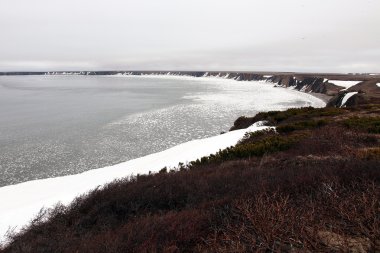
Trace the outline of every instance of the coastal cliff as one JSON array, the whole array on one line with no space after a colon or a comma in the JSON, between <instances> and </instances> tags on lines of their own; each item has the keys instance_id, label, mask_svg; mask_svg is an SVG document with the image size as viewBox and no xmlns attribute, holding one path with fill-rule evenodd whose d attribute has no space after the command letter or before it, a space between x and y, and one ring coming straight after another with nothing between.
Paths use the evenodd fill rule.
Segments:
<instances>
[{"instance_id":1,"label":"coastal cliff","mask_svg":"<svg viewBox=\"0 0 380 253\"><path fill-rule=\"evenodd\" d=\"M359 73L343 74L321 73L274 72L243 72L213 71L56 71L52 72L0 72L0 75L49 75L103 75L132 76L155 75L177 76L206 77L229 79L240 81L260 81L275 85L277 87L291 88L303 92L318 94L322 94L324 100L328 102L328 106L336 107L357 105L362 104L380 103L380 74ZM348 93L352 94L352 92L357 92L349 97L346 102L344 98Z\"/></svg>"}]
</instances>

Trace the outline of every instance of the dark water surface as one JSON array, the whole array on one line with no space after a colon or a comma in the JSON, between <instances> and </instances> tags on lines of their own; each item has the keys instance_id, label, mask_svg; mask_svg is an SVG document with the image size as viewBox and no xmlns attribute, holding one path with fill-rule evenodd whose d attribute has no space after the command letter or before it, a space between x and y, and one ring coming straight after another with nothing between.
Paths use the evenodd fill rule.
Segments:
<instances>
[{"instance_id":1,"label":"dark water surface","mask_svg":"<svg viewBox=\"0 0 380 253\"><path fill-rule=\"evenodd\" d=\"M118 163L162 150L189 140L211 136L227 130L239 115L251 115L260 110L273 109L284 109L289 107L310 105L318 102L314 98L302 95L298 92L275 88L268 84L237 82L229 80L210 80L191 78L132 77L92 76L14 76L12 77L0 77L0 186L36 179L73 174Z\"/></svg>"}]
</instances>

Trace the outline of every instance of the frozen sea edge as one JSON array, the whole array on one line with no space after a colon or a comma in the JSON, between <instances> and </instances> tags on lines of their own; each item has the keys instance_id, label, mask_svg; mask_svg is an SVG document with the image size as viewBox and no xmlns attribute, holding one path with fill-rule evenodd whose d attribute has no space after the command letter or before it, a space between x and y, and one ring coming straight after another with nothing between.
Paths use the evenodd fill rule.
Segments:
<instances>
[{"instance_id":1,"label":"frozen sea edge","mask_svg":"<svg viewBox=\"0 0 380 253\"><path fill-rule=\"evenodd\" d=\"M32 220L39 212L43 208L50 208L59 203L66 205L79 196L113 181L122 178L140 174L154 173L165 167L172 168L176 167L180 163L184 164L210 154L214 154L220 150L235 145L248 132L252 132L262 130L268 128L268 126L263 126L262 122L258 122L246 129L238 130L207 138L190 141L173 147L164 151L145 156L115 165L105 167L84 172L80 174L30 181L14 185L11 185L0 188L0 199L1 203L0 210L0 245L6 242L6 235L9 231L18 232ZM313 106L320 107L326 105L323 101L315 98ZM155 76L148 77L161 78L194 78L196 77L163 76ZM207 77L207 80L214 79ZM307 97L312 95L305 94Z\"/></svg>"}]
</instances>

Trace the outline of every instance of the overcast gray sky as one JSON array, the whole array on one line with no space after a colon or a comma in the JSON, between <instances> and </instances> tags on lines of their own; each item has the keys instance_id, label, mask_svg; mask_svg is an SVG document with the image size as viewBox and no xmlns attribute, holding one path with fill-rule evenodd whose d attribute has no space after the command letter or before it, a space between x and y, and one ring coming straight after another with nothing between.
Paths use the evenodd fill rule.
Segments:
<instances>
[{"instance_id":1,"label":"overcast gray sky","mask_svg":"<svg viewBox=\"0 0 380 253\"><path fill-rule=\"evenodd\" d=\"M254 70L297 71L349 72L380 72L380 0L167 0L0 0L0 71L39 70L184 70Z\"/></svg>"}]
</instances>

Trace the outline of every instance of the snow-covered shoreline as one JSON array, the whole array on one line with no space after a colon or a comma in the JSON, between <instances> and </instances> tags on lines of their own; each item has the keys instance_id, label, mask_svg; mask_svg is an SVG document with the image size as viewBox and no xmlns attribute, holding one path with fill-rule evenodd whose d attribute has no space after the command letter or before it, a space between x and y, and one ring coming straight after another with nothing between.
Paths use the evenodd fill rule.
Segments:
<instances>
[{"instance_id":1,"label":"snow-covered shoreline","mask_svg":"<svg viewBox=\"0 0 380 253\"><path fill-rule=\"evenodd\" d=\"M267 128L258 123L246 129L239 130L208 138L195 140L181 144L164 151L128 161L117 165L102 168L88 171L80 174L61 177L30 181L14 185L11 185L0 188L0 199L1 203L0 210L0 242L6 240L5 235L8 230L18 231L24 226L28 224L42 208L46 208L53 207L56 203L68 204L76 197L115 180L121 178L139 174L145 174L157 172L164 167L172 168L176 167L180 163L186 163L217 152L222 149L235 145L244 135L247 132L257 131Z\"/></svg>"}]
</instances>

